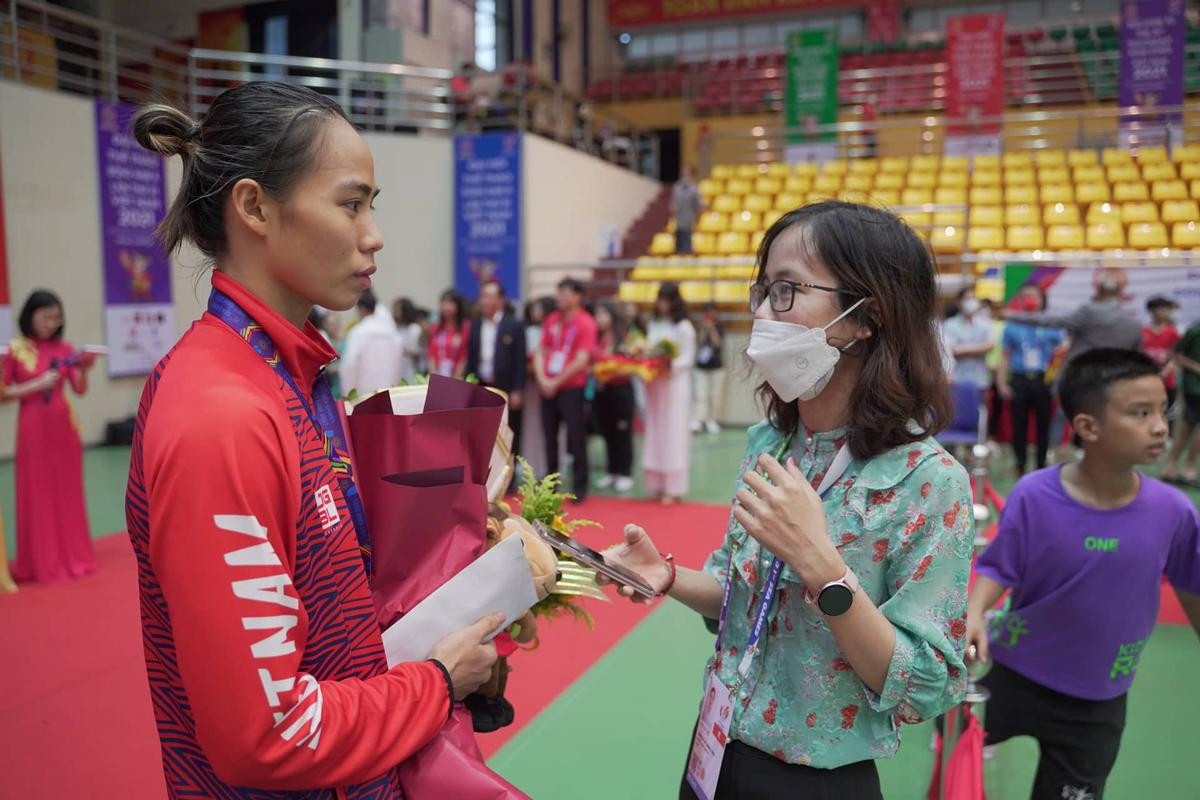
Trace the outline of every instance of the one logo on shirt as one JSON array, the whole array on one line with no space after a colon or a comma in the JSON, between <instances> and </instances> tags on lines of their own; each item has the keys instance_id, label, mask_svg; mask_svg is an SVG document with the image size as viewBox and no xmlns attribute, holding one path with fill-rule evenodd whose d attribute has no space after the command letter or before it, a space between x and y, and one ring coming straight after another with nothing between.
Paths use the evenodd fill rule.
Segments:
<instances>
[{"instance_id":1,"label":"one logo on shirt","mask_svg":"<svg viewBox=\"0 0 1200 800\"><path fill-rule=\"evenodd\" d=\"M1014 648L1022 636L1030 632L1027 621L1016 612L1009 610L995 615L991 622L990 640L993 645L1008 648Z\"/></svg>"},{"instance_id":2,"label":"one logo on shirt","mask_svg":"<svg viewBox=\"0 0 1200 800\"><path fill-rule=\"evenodd\" d=\"M1119 677L1131 677L1135 671L1146 641L1145 639L1120 645L1118 652L1110 671L1110 680L1115 680Z\"/></svg>"},{"instance_id":3,"label":"one logo on shirt","mask_svg":"<svg viewBox=\"0 0 1200 800\"><path fill-rule=\"evenodd\" d=\"M1108 538L1089 536L1084 540L1084 548L1089 551L1108 552L1117 552L1119 544L1119 538Z\"/></svg>"},{"instance_id":4,"label":"one logo on shirt","mask_svg":"<svg viewBox=\"0 0 1200 800\"><path fill-rule=\"evenodd\" d=\"M329 529L340 522L340 516L331 490L329 485L324 485L315 492L315 499L322 529Z\"/></svg>"}]
</instances>

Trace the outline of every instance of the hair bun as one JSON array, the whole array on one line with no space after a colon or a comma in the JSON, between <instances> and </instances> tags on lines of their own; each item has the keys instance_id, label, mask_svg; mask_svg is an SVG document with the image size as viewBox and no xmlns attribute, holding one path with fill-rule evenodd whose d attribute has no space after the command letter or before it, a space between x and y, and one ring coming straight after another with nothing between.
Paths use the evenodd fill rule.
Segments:
<instances>
[{"instance_id":1,"label":"hair bun","mask_svg":"<svg viewBox=\"0 0 1200 800\"><path fill-rule=\"evenodd\" d=\"M182 155L186 156L194 154L195 144L199 137L200 126L186 114L173 106L162 104L152 104L140 108L135 114L132 125L135 138L142 147L165 156Z\"/></svg>"}]
</instances>

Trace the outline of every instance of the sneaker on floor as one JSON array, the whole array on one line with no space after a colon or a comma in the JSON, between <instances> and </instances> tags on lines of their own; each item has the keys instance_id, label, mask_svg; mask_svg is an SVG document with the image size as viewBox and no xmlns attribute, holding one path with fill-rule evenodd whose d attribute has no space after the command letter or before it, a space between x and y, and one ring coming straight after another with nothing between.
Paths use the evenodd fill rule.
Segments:
<instances>
[{"instance_id":1,"label":"sneaker on floor","mask_svg":"<svg viewBox=\"0 0 1200 800\"><path fill-rule=\"evenodd\" d=\"M719 424L714 420L708 420L705 424L705 428L709 434L715 434L719 433L721 429Z\"/></svg>"},{"instance_id":2,"label":"sneaker on floor","mask_svg":"<svg viewBox=\"0 0 1200 800\"><path fill-rule=\"evenodd\" d=\"M697 433L701 431L702 427L702 423L699 421L692 421L690 424L690 429L692 433Z\"/></svg>"},{"instance_id":3,"label":"sneaker on floor","mask_svg":"<svg viewBox=\"0 0 1200 800\"><path fill-rule=\"evenodd\" d=\"M624 493L630 492L634 487L635 483L632 477L626 476L617 476L614 482L614 487L617 492Z\"/></svg>"},{"instance_id":4,"label":"sneaker on floor","mask_svg":"<svg viewBox=\"0 0 1200 800\"><path fill-rule=\"evenodd\" d=\"M599 489L606 489L613 485L615 479L615 475L607 474L598 478L593 481L594 486Z\"/></svg>"}]
</instances>

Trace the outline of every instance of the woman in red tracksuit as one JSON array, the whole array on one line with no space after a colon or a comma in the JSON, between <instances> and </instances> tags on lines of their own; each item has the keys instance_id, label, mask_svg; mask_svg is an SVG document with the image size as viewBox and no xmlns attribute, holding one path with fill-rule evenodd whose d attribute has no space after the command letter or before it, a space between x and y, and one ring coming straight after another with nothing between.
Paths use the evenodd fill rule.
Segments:
<instances>
[{"instance_id":1,"label":"woman in red tracksuit","mask_svg":"<svg viewBox=\"0 0 1200 800\"><path fill-rule=\"evenodd\" d=\"M129 532L137 555L145 657L170 797L247 798L401 798L396 766L435 736L447 719L451 705L489 678L496 650L480 642L502 620L492 616L440 642L429 661L387 667L369 588L369 544L336 407L321 370L337 356L306 318L314 305L347 310L369 283L382 242L371 204L376 192L371 152L335 103L310 90L278 83L249 83L218 95L202 125L169 106L146 106L135 115L133 132L143 147L184 160L181 189L159 231L169 251L188 239L215 263L209 308L151 374L139 408L126 506Z\"/></svg>"}]
</instances>

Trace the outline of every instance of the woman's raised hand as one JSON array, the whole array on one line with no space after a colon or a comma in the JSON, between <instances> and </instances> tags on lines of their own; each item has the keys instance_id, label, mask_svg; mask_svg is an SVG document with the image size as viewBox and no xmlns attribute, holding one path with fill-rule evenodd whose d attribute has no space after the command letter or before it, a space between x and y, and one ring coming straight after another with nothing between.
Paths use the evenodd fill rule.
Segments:
<instances>
[{"instance_id":1,"label":"woman's raised hand","mask_svg":"<svg viewBox=\"0 0 1200 800\"><path fill-rule=\"evenodd\" d=\"M656 591L661 591L670 583L671 570L665 559L661 556L650 538L642 528L636 525L630 524L624 527L625 542L603 552L606 561L622 566L639 575ZM653 599L636 592L630 587L620 585L603 574L597 574L596 579L600 585L616 584L618 594L631 599L634 603L650 603Z\"/></svg>"}]
</instances>

